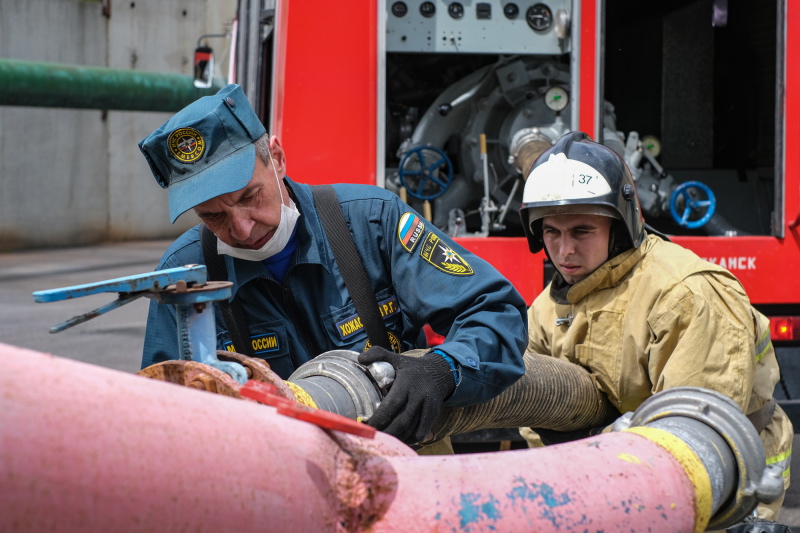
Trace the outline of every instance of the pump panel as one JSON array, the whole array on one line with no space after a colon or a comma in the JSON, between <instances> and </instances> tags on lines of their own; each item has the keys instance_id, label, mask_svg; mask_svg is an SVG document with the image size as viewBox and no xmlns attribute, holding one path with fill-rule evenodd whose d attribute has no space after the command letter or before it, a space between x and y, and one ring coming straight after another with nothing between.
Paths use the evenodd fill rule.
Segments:
<instances>
[{"instance_id":1,"label":"pump panel","mask_svg":"<svg viewBox=\"0 0 800 533\"><path fill-rule=\"evenodd\" d=\"M386 4L386 50L390 52L484 53L491 54L563 54L571 51L571 39L569 33L569 23L571 15L571 2L567 0L549 0L545 3L532 0L513 2L497 0L478 2L463 0L459 2L440 0L389 0Z\"/></svg>"}]
</instances>

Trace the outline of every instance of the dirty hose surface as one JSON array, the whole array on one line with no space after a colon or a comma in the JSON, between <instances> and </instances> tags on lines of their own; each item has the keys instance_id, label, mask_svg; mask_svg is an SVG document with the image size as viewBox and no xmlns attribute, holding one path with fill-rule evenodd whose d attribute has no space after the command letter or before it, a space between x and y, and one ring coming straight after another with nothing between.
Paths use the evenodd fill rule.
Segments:
<instances>
[{"instance_id":1,"label":"dirty hose surface","mask_svg":"<svg viewBox=\"0 0 800 533\"><path fill-rule=\"evenodd\" d=\"M539 354L525 353L524 358L526 372L519 380L491 401L474 406L455 408L444 407L435 422L426 442L431 442L448 436L482 429L497 428L531 427L570 431L601 425L609 412L610 405L606 396L598 389L588 371L578 365Z\"/></svg>"}]
</instances>

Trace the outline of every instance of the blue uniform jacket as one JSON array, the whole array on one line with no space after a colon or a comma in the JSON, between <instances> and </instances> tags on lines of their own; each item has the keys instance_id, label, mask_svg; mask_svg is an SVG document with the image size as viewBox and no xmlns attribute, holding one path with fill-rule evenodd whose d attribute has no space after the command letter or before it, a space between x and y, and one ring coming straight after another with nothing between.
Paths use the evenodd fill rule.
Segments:
<instances>
[{"instance_id":1,"label":"blue uniform jacket","mask_svg":"<svg viewBox=\"0 0 800 533\"><path fill-rule=\"evenodd\" d=\"M434 331L447 338L439 348L460 364L461 381L446 405L461 406L484 402L502 392L524 373L523 353L527 340L527 316L525 302L510 282L488 263L456 244L392 193L376 186L341 184L333 185L396 350L403 351L426 346L422 328L428 322ZM333 255L314 204L310 187L285 178L301 216L297 223L297 255L282 284L274 279L262 262L247 261L225 256L229 280L244 309L255 354L265 359L284 380L297 368L317 355L305 342L308 337L320 352L338 349L362 351L368 340ZM150 302L142 366L179 358L174 307ZM157 269L166 269L191 264L204 264L198 226L187 231L169 247ZM217 349L233 349L223 318L216 309Z\"/></svg>"}]
</instances>

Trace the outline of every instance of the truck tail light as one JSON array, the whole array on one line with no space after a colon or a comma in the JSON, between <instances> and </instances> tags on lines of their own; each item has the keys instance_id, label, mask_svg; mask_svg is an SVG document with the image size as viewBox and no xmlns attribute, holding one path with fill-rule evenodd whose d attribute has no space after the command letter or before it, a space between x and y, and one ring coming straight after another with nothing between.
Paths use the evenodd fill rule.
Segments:
<instances>
[{"instance_id":1,"label":"truck tail light","mask_svg":"<svg viewBox=\"0 0 800 533\"><path fill-rule=\"evenodd\" d=\"M770 318L770 333L772 341L785 341L800 340L800 316L774 316Z\"/></svg>"}]
</instances>

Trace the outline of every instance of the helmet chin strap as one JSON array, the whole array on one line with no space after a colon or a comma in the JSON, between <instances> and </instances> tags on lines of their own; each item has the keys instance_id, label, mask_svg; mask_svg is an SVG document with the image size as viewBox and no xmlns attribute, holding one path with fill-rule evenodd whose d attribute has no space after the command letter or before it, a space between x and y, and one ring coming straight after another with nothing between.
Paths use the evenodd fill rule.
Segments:
<instances>
[{"instance_id":1,"label":"helmet chin strap","mask_svg":"<svg viewBox=\"0 0 800 533\"><path fill-rule=\"evenodd\" d=\"M612 221L612 227L609 233L608 254L609 259L614 256L614 251L616 240L616 232L614 226L615 225Z\"/></svg>"},{"instance_id":2,"label":"helmet chin strap","mask_svg":"<svg viewBox=\"0 0 800 533\"><path fill-rule=\"evenodd\" d=\"M633 247L625 222L618 219L613 219L611 229L609 233L609 255L608 259L610 259Z\"/></svg>"}]
</instances>

